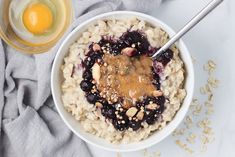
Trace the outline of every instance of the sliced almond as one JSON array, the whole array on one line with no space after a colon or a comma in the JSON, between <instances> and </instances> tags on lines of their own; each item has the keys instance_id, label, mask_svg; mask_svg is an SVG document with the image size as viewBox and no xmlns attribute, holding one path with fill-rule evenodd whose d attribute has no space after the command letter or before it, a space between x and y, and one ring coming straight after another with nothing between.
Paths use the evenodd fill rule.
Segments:
<instances>
[{"instance_id":1,"label":"sliced almond","mask_svg":"<svg viewBox=\"0 0 235 157\"><path fill-rule=\"evenodd\" d=\"M94 44L92 48L93 48L93 51L97 51L101 50L101 48L99 44Z\"/></svg>"},{"instance_id":2,"label":"sliced almond","mask_svg":"<svg viewBox=\"0 0 235 157\"><path fill-rule=\"evenodd\" d=\"M163 94L163 92L159 90L155 90L154 92L153 90L153 96L156 97L164 95Z\"/></svg>"},{"instance_id":3,"label":"sliced almond","mask_svg":"<svg viewBox=\"0 0 235 157\"><path fill-rule=\"evenodd\" d=\"M137 114L136 116L138 120L142 120L144 116L144 111L142 110L140 110Z\"/></svg>"},{"instance_id":4,"label":"sliced almond","mask_svg":"<svg viewBox=\"0 0 235 157\"><path fill-rule=\"evenodd\" d=\"M100 70L100 66L96 63L95 63L92 68L92 72L93 78L97 83L99 83L100 75L101 77Z\"/></svg>"},{"instance_id":5,"label":"sliced almond","mask_svg":"<svg viewBox=\"0 0 235 157\"><path fill-rule=\"evenodd\" d=\"M130 101L126 100L125 99L122 105L123 108L128 109L132 107L132 103Z\"/></svg>"},{"instance_id":6,"label":"sliced almond","mask_svg":"<svg viewBox=\"0 0 235 157\"><path fill-rule=\"evenodd\" d=\"M126 114L128 117L132 117L137 113L138 109L136 107L132 107L128 109L126 113Z\"/></svg>"},{"instance_id":7,"label":"sliced almond","mask_svg":"<svg viewBox=\"0 0 235 157\"><path fill-rule=\"evenodd\" d=\"M146 108L152 110L154 110L158 108L159 106L155 103L150 104L146 105Z\"/></svg>"},{"instance_id":8,"label":"sliced almond","mask_svg":"<svg viewBox=\"0 0 235 157\"><path fill-rule=\"evenodd\" d=\"M101 108L104 106L99 102L96 102L95 105L96 107Z\"/></svg>"},{"instance_id":9,"label":"sliced almond","mask_svg":"<svg viewBox=\"0 0 235 157\"><path fill-rule=\"evenodd\" d=\"M121 53L124 54L128 56L132 56L136 53L136 49L131 47L127 47L123 49L122 49Z\"/></svg>"}]
</instances>

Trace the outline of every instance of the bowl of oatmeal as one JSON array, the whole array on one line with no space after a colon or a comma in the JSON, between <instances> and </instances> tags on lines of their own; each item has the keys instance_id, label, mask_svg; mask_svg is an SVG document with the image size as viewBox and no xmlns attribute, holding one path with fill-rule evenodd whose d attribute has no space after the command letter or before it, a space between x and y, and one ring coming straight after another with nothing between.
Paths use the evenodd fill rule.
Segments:
<instances>
[{"instance_id":1,"label":"bowl of oatmeal","mask_svg":"<svg viewBox=\"0 0 235 157\"><path fill-rule=\"evenodd\" d=\"M103 14L92 18L81 24L70 33L61 45L56 56L52 69L52 75L51 84L53 97L57 108L60 115L69 128L78 136L89 143L107 150L124 152L127 151L134 151L146 148L155 144L161 141L169 135L181 122L188 110L192 97L194 85L194 72L191 57L185 45L181 40L156 58L152 60L151 55L164 45L175 32L167 25L153 17L141 13L125 11L117 11Z\"/></svg>"}]
</instances>

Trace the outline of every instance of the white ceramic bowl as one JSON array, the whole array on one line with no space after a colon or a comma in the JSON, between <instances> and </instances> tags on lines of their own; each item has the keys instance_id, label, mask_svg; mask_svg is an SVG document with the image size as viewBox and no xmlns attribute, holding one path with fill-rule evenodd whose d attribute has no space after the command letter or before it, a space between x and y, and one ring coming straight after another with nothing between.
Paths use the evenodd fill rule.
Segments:
<instances>
[{"instance_id":1,"label":"white ceramic bowl","mask_svg":"<svg viewBox=\"0 0 235 157\"><path fill-rule=\"evenodd\" d=\"M169 122L167 126L161 130L156 132L148 138L142 141L136 143L116 145L108 142L103 139L99 138L95 136L85 132L79 123L71 114L66 111L62 104L61 96L62 72L60 68L63 63L63 59L67 54L69 50L70 45L76 41L82 32L86 30L88 26L94 23L99 19L111 19L109 18L123 19L127 17L137 17L140 19L142 19L155 26L159 26L165 30L170 36L174 35L175 33L171 28L159 20L153 17L141 13L125 11L119 11L115 12L111 12L100 15L92 18L82 23L71 32L63 42L60 47L57 54L52 68L51 81L52 94L57 108L59 113L63 120L70 129L79 137L85 141L89 143L104 149L111 151L116 151L123 152L134 151L146 148L151 146L161 141L174 131L174 129L178 126L185 116L190 105L192 98L194 86L194 71L192 62L190 54L182 40L177 43L177 45L181 52L181 57L185 64L186 70L186 78L185 88L187 92L187 95L180 109L177 113L173 120Z\"/></svg>"}]
</instances>

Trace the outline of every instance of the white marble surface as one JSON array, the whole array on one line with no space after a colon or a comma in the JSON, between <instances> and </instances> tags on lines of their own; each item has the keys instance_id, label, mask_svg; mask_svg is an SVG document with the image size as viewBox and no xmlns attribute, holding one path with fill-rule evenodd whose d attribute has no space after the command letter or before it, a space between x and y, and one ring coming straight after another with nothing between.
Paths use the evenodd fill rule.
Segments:
<instances>
[{"instance_id":1,"label":"white marble surface","mask_svg":"<svg viewBox=\"0 0 235 157\"><path fill-rule=\"evenodd\" d=\"M234 62L235 54L235 0L225 0L216 10L207 17L183 38L184 40L194 58L196 58L195 69L196 80L195 97L199 99L202 103L206 97L200 94L199 89L206 81L208 76L202 67L209 59L213 59L217 64L215 75L220 81L219 89L218 87L214 93L214 108L215 112L208 118L212 121L212 126L214 133L215 140L211 143L207 145L208 149L204 152L200 152L201 142L189 146L195 151L192 155L186 152L175 144L176 137L170 136L160 143L146 150L151 153L144 155L143 151L128 153L121 153L120 156L125 157L135 156L136 157L158 157L151 152L161 151L161 157L167 157L174 156L187 157L191 156L194 157L198 156L205 157L235 157L235 91L234 93L235 85L235 60ZM166 2L162 5L160 9L156 10L152 15L160 19L168 24L173 28L177 30L183 25L203 7L211 0L166 0ZM92 146L89 147L95 157L116 157L117 153L105 151ZM198 134L202 131L196 127L190 130L196 134ZM193 119L194 121L204 117L204 115L202 115ZM178 127L183 127L183 123Z\"/></svg>"}]
</instances>

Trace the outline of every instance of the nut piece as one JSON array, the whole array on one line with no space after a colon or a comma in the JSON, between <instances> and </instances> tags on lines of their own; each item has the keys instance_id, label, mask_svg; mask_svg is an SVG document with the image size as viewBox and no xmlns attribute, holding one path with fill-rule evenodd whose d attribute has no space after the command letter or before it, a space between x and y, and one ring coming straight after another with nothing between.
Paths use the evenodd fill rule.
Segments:
<instances>
[{"instance_id":1,"label":"nut piece","mask_svg":"<svg viewBox=\"0 0 235 157\"><path fill-rule=\"evenodd\" d=\"M127 100L124 100L123 104L122 105L123 108L128 109L132 107L134 105L130 104L132 103Z\"/></svg>"},{"instance_id":2,"label":"nut piece","mask_svg":"<svg viewBox=\"0 0 235 157\"><path fill-rule=\"evenodd\" d=\"M150 104L146 105L146 108L152 110L158 109L159 107L160 106L155 103Z\"/></svg>"},{"instance_id":3,"label":"nut piece","mask_svg":"<svg viewBox=\"0 0 235 157\"><path fill-rule=\"evenodd\" d=\"M138 109L136 107L132 107L128 109L126 113L126 114L128 117L132 117L137 113Z\"/></svg>"},{"instance_id":4,"label":"nut piece","mask_svg":"<svg viewBox=\"0 0 235 157\"><path fill-rule=\"evenodd\" d=\"M144 116L144 111L142 110L140 110L137 114L136 116L138 120L142 120Z\"/></svg>"},{"instance_id":5,"label":"nut piece","mask_svg":"<svg viewBox=\"0 0 235 157\"><path fill-rule=\"evenodd\" d=\"M101 75L100 72L100 66L96 63L95 63L92 68L92 72L93 78L97 83L99 83L100 75Z\"/></svg>"},{"instance_id":6,"label":"nut piece","mask_svg":"<svg viewBox=\"0 0 235 157\"><path fill-rule=\"evenodd\" d=\"M153 90L153 96L156 97L164 95L163 94L163 92L159 90L155 90L154 92Z\"/></svg>"},{"instance_id":7,"label":"nut piece","mask_svg":"<svg viewBox=\"0 0 235 157\"><path fill-rule=\"evenodd\" d=\"M101 108L104 106L99 102L96 102L95 105L96 107Z\"/></svg>"},{"instance_id":8,"label":"nut piece","mask_svg":"<svg viewBox=\"0 0 235 157\"><path fill-rule=\"evenodd\" d=\"M97 51L101 50L101 48L99 44L94 44L92 48L93 48L93 51Z\"/></svg>"},{"instance_id":9,"label":"nut piece","mask_svg":"<svg viewBox=\"0 0 235 157\"><path fill-rule=\"evenodd\" d=\"M136 53L136 49L131 47L127 47L123 49L122 49L121 53L124 54L128 56L132 56Z\"/></svg>"}]
</instances>

